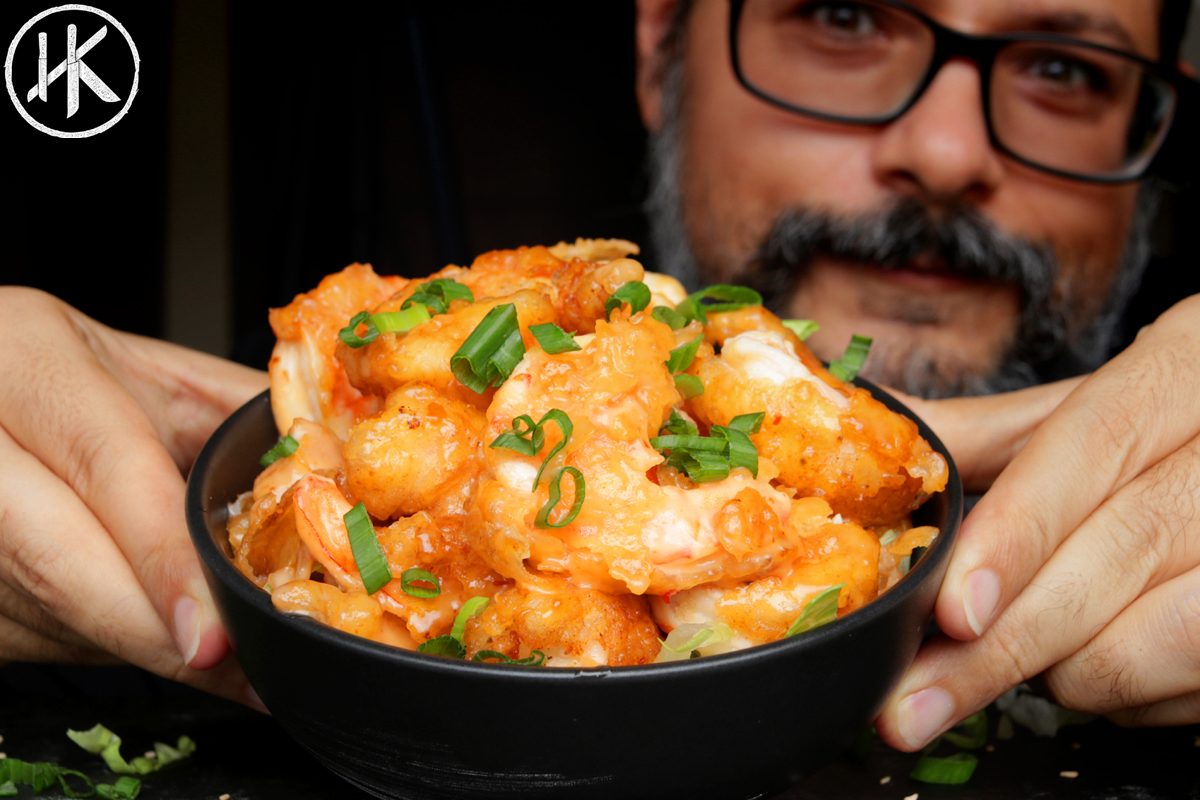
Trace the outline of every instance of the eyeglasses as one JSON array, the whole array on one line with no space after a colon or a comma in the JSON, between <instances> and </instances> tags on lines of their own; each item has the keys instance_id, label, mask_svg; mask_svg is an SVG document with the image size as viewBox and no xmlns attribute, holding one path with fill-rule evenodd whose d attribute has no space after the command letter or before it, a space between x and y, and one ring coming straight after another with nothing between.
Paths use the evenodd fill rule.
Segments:
<instances>
[{"instance_id":1,"label":"eyeglasses","mask_svg":"<svg viewBox=\"0 0 1200 800\"><path fill-rule=\"evenodd\" d=\"M906 5L890 0L731 0L730 43L734 71L740 83L751 93L781 108L815 118L843 123L878 125L894 121L914 105L948 59L964 57L976 62L981 75L983 109L991 142L1000 151L1023 164L1064 177L1099 183L1127 182L1142 177L1161 148L1178 106L1181 83L1188 81L1181 74L1127 52L1061 35L1023 32L984 36L965 34L943 26Z\"/></svg>"}]
</instances>

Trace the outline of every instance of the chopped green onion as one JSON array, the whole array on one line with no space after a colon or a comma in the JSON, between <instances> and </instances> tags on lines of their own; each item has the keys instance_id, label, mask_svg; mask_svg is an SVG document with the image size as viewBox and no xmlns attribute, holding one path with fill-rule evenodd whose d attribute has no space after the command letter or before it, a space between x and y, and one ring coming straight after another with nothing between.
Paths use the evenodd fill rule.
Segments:
<instances>
[{"instance_id":1,"label":"chopped green onion","mask_svg":"<svg viewBox=\"0 0 1200 800\"><path fill-rule=\"evenodd\" d=\"M443 635L426 641L417 647L418 651L424 653L458 659L465 659L466 649L461 642L449 635Z\"/></svg>"},{"instance_id":2,"label":"chopped green onion","mask_svg":"<svg viewBox=\"0 0 1200 800\"><path fill-rule=\"evenodd\" d=\"M11 781L7 781L0 785L0 797L12 797L17 796L19 790L17 788L15 784Z\"/></svg>"},{"instance_id":3,"label":"chopped green onion","mask_svg":"<svg viewBox=\"0 0 1200 800\"><path fill-rule=\"evenodd\" d=\"M583 474L578 468L568 466L560 470L550 485L548 499L538 512L533 526L540 529L560 528L570 524L580 512L585 498L586 486ZM551 523L548 517L561 500L561 483L563 475L568 473L572 476L574 485L575 499L567 514L557 523Z\"/></svg>"},{"instance_id":4,"label":"chopped green onion","mask_svg":"<svg viewBox=\"0 0 1200 800\"><path fill-rule=\"evenodd\" d=\"M457 615L453 624L450 636L461 643L467 622L470 618L480 615L490 602L489 597L477 596L471 598L464 603Z\"/></svg>"},{"instance_id":5,"label":"chopped green onion","mask_svg":"<svg viewBox=\"0 0 1200 800\"><path fill-rule=\"evenodd\" d=\"M524 343L521 337L515 305L511 303L493 307L476 327L451 358L451 370L458 380L477 394L481 394L493 385L500 385L510 375L525 353Z\"/></svg>"},{"instance_id":6,"label":"chopped green onion","mask_svg":"<svg viewBox=\"0 0 1200 800\"><path fill-rule=\"evenodd\" d=\"M372 315L371 322L379 333L394 332L407 332L422 322L428 321L431 317L428 311L424 305L416 305L397 312L385 312Z\"/></svg>"},{"instance_id":7,"label":"chopped green onion","mask_svg":"<svg viewBox=\"0 0 1200 800\"><path fill-rule=\"evenodd\" d=\"M582 349L573 336L554 323L547 323L530 326L529 330L535 337L544 351L549 354L557 354L570 351L578 351Z\"/></svg>"},{"instance_id":8,"label":"chopped green onion","mask_svg":"<svg viewBox=\"0 0 1200 800\"><path fill-rule=\"evenodd\" d=\"M513 450L527 456L535 456L540 449L544 438L544 433L539 425L535 425L530 415L520 415L512 420L512 429L502 433L488 446L492 448L504 448Z\"/></svg>"},{"instance_id":9,"label":"chopped green onion","mask_svg":"<svg viewBox=\"0 0 1200 800\"><path fill-rule=\"evenodd\" d=\"M810 320L786 319L781 322L782 324L796 334L802 340L806 340L810 335L818 330L820 326L817 322Z\"/></svg>"},{"instance_id":10,"label":"chopped green onion","mask_svg":"<svg viewBox=\"0 0 1200 800\"><path fill-rule=\"evenodd\" d=\"M901 558L901 559L898 565L898 569L901 575L906 575L911 569L912 556L910 554Z\"/></svg>"},{"instance_id":11,"label":"chopped green onion","mask_svg":"<svg viewBox=\"0 0 1200 800\"><path fill-rule=\"evenodd\" d=\"M676 409L672 409L669 419L659 428L659 437L665 434L686 436L693 435L697 435L697 428L679 413Z\"/></svg>"},{"instance_id":12,"label":"chopped green onion","mask_svg":"<svg viewBox=\"0 0 1200 800\"><path fill-rule=\"evenodd\" d=\"M829 371L843 382L852 382L863 367L873 340L869 337L862 336L855 334L852 338L841 359L837 359L830 363Z\"/></svg>"},{"instance_id":13,"label":"chopped green onion","mask_svg":"<svg viewBox=\"0 0 1200 800\"><path fill-rule=\"evenodd\" d=\"M738 415L733 418L727 427L748 434L755 434L760 432L762 423L765 417L765 412L758 412L754 413Z\"/></svg>"},{"instance_id":14,"label":"chopped green onion","mask_svg":"<svg viewBox=\"0 0 1200 800\"><path fill-rule=\"evenodd\" d=\"M673 645L665 641L662 646L677 653L683 653L693 651L705 646L709 646L730 640L736 635L732 628L725 623L719 622L711 626L702 628L681 644ZM672 638L668 634L668 639Z\"/></svg>"},{"instance_id":15,"label":"chopped green onion","mask_svg":"<svg viewBox=\"0 0 1200 800\"><path fill-rule=\"evenodd\" d=\"M100 783L95 785L96 795L103 800L136 800L141 788L141 783L139 779L127 776L122 776L113 784Z\"/></svg>"},{"instance_id":16,"label":"chopped green onion","mask_svg":"<svg viewBox=\"0 0 1200 800\"><path fill-rule=\"evenodd\" d=\"M881 546L888 546L898 538L900 534L896 529L890 529L883 534L883 535L879 537L879 542Z\"/></svg>"},{"instance_id":17,"label":"chopped green onion","mask_svg":"<svg viewBox=\"0 0 1200 800\"><path fill-rule=\"evenodd\" d=\"M978 763L978 757L968 753L958 753L947 757L922 756L909 776L911 779L927 783L951 785L963 784L970 779Z\"/></svg>"},{"instance_id":18,"label":"chopped green onion","mask_svg":"<svg viewBox=\"0 0 1200 800\"><path fill-rule=\"evenodd\" d=\"M666 306L655 306L652 311L653 318L669 326L674 330L678 330L686 326L690 319L677 311Z\"/></svg>"},{"instance_id":19,"label":"chopped green onion","mask_svg":"<svg viewBox=\"0 0 1200 800\"><path fill-rule=\"evenodd\" d=\"M675 450L667 460L669 466L686 473L693 482L698 484L723 480L728 476L730 468L729 458L724 454L704 451Z\"/></svg>"},{"instance_id":20,"label":"chopped green onion","mask_svg":"<svg viewBox=\"0 0 1200 800\"><path fill-rule=\"evenodd\" d=\"M703 341L703 336L697 336L695 339L670 351L669 357L665 363L669 371L673 374L685 372L693 361L698 348Z\"/></svg>"},{"instance_id":21,"label":"chopped green onion","mask_svg":"<svg viewBox=\"0 0 1200 800\"><path fill-rule=\"evenodd\" d=\"M689 319L696 319L707 326L707 312L716 313L737 310L744 307L762 304L762 296L755 290L745 287L729 285L714 285L694 293L675 307L676 311ZM701 301L711 299L719 302L706 305Z\"/></svg>"},{"instance_id":22,"label":"chopped green onion","mask_svg":"<svg viewBox=\"0 0 1200 800\"><path fill-rule=\"evenodd\" d=\"M954 728L942 734L940 738L957 746L966 749L976 749L985 745L987 740L987 714L986 709L982 709L961 722Z\"/></svg>"},{"instance_id":23,"label":"chopped green onion","mask_svg":"<svg viewBox=\"0 0 1200 800\"><path fill-rule=\"evenodd\" d=\"M69 797L89 797L93 790L93 784L87 776L75 770L70 770L48 762L26 762L13 758L0 759L0 784L15 785L19 784L30 786L35 794L40 793L51 787L57 780L61 785L64 793ZM78 777L87 784L87 792L78 794L72 790L65 779L69 776Z\"/></svg>"},{"instance_id":24,"label":"chopped green onion","mask_svg":"<svg viewBox=\"0 0 1200 800\"><path fill-rule=\"evenodd\" d=\"M713 437L723 438L728 441L728 448L727 455L730 469L741 467L748 469L753 477L757 478L758 466L758 453L756 447L745 432L731 427L719 426L712 426L711 433Z\"/></svg>"},{"instance_id":25,"label":"chopped green onion","mask_svg":"<svg viewBox=\"0 0 1200 800\"><path fill-rule=\"evenodd\" d=\"M630 304L632 313L640 312L647 307L651 299L650 289L642 281L629 281L623 285L609 296L605 303L605 319L608 320L613 310L626 303Z\"/></svg>"},{"instance_id":26,"label":"chopped green onion","mask_svg":"<svg viewBox=\"0 0 1200 800\"><path fill-rule=\"evenodd\" d=\"M492 650L480 650L471 660L479 662L485 662L489 659L495 659L502 663L507 664L538 666L543 666L545 661L545 656L543 652L539 650L535 650L531 651L531 655L522 659L513 659L502 653Z\"/></svg>"},{"instance_id":27,"label":"chopped green onion","mask_svg":"<svg viewBox=\"0 0 1200 800\"><path fill-rule=\"evenodd\" d=\"M703 383L700 378L690 375L683 374L674 376L674 380L675 386L681 397L686 400L702 395L705 389Z\"/></svg>"},{"instance_id":28,"label":"chopped green onion","mask_svg":"<svg viewBox=\"0 0 1200 800\"><path fill-rule=\"evenodd\" d=\"M100 755L112 773L128 775L144 775L156 771L169 764L192 755L196 749L195 743L187 736L180 736L175 747L159 742L154 743L156 758L150 759L139 755L127 763L119 752L122 741L120 737L102 725L98 724L87 731L68 730L66 735L87 752Z\"/></svg>"},{"instance_id":29,"label":"chopped green onion","mask_svg":"<svg viewBox=\"0 0 1200 800\"><path fill-rule=\"evenodd\" d=\"M650 440L651 446L658 450L674 449L686 449L690 451L702 451L720 453L724 452L728 445L726 440L710 437L704 437L696 435L667 435L655 437Z\"/></svg>"},{"instance_id":30,"label":"chopped green onion","mask_svg":"<svg viewBox=\"0 0 1200 800\"><path fill-rule=\"evenodd\" d=\"M354 558L367 593L372 595L392 580L393 576L386 557L364 505L360 503L344 515L344 519Z\"/></svg>"},{"instance_id":31,"label":"chopped green onion","mask_svg":"<svg viewBox=\"0 0 1200 800\"><path fill-rule=\"evenodd\" d=\"M371 315L365 310L352 317L347 326L341 329L338 334L341 341L351 348L357 349L363 347L372 342L378 337L379 332L371 320ZM367 324L367 333L362 337L357 336L357 329L360 324Z\"/></svg>"},{"instance_id":32,"label":"chopped green onion","mask_svg":"<svg viewBox=\"0 0 1200 800\"><path fill-rule=\"evenodd\" d=\"M785 638L801 634L836 620L837 604L841 589L847 585L843 583L827 588L808 601L798 618L794 621L785 634Z\"/></svg>"},{"instance_id":33,"label":"chopped green onion","mask_svg":"<svg viewBox=\"0 0 1200 800\"><path fill-rule=\"evenodd\" d=\"M418 598L432 598L441 595L440 583L436 575L426 570L414 567L406 570L400 575L402 589L405 593ZM430 584L430 586L418 585L417 582Z\"/></svg>"},{"instance_id":34,"label":"chopped green onion","mask_svg":"<svg viewBox=\"0 0 1200 800\"><path fill-rule=\"evenodd\" d=\"M402 310L406 310L418 303L427 308L434 314L444 314L448 312L450 303L454 300L459 299L474 303L474 297L470 288L452 279L443 278L430 281L417 287L415 292L402 304Z\"/></svg>"},{"instance_id":35,"label":"chopped green onion","mask_svg":"<svg viewBox=\"0 0 1200 800\"><path fill-rule=\"evenodd\" d=\"M270 465L281 458L288 457L295 453L298 447L298 442L288 434L279 439L277 443L260 458L259 462L261 466L265 467Z\"/></svg>"},{"instance_id":36,"label":"chopped green onion","mask_svg":"<svg viewBox=\"0 0 1200 800\"><path fill-rule=\"evenodd\" d=\"M531 491L536 491L543 472L553 457L565 447L573 432L573 425L568 415L559 409L551 409L538 421L537 428L539 433L547 421L554 422L560 429L562 437L558 444L549 451L539 468ZM536 431L533 436L536 445L540 448L541 441ZM578 480L582 481L581 474Z\"/></svg>"}]
</instances>

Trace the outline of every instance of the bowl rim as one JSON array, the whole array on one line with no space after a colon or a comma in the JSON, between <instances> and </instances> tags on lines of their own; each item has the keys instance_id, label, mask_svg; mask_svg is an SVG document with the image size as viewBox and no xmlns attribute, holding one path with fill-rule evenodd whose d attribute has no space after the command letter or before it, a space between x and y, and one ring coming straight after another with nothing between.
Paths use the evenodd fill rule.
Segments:
<instances>
[{"instance_id":1,"label":"bowl rim","mask_svg":"<svg viewBox=\"0 0 1200 800\"><path fill-rule=\"evenodd\" d=\"M526 669L522 666L479 662L432 656L356 636L302 616L277 612L268 595L246 578L216 541L206 519L205 482L214 457L230 435L250 416L263 413L262 405L270 406L269 389L249 400L222 423L203 446L188 477L185 505L187 523L196 551L215 577L239 598L264 614L271 615L299 636L314 638L330 645L349 648L364 656L395 662L407 668L455 673L474 678L501 677L509 679L518 674L540 681L613 676L624 680L667 679L671 676L750 666L760 660L791 655L797 658L836 637L854 636L879 616L901 604L925 582L951 554L962 520L964 502L961 478L951 455L928 425L891 394L863 378L855 378L855 384L870 391L873 397L916 423L923 438L946 459L949 472L946 488L947 524L917 563L894 585L861 608L804 634L728 653L678 661L640 665L575 668ZM211 498L225 507L228 501ZM222 517L224 509L214 509Z\"/></svg>"}]
</instances>

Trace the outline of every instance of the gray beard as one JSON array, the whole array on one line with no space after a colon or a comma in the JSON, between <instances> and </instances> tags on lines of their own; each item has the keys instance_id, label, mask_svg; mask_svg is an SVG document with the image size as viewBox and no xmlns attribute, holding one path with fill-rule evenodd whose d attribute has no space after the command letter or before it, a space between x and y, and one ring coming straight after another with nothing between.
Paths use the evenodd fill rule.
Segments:
<instances>
[{"instance_id":1,"label":"gray beard","mask_svg":"<svg viewBox=\"0 0 1200 800\"><path fill-rule=\"evenodd\" d=\"M1090 319L1080 319L1077 297L1056 287L1057 263L1049 248L1006 233L968 206L934 216L925 204L908 198L890 208L852 217L840 217L801 207L783 209L745 264L734 265L732 280L762 291L768 309L784 314L814 258L821 256L888 269L900 268L919 254L933 256L949 271L967 277L1012 283L1020 292L1021 310L1012 343L991 373L955 371L929 349L910 342L877 342L862 374L870 379L925 398L989 394L1014 390L1093 371L1103 364L1121 333L1120 318L1138 287L1151 256L1149 232L1162 190L1148 181L1141 186L1135 219L1120 266L1100 312ZM651 249L658 269L680 280L692 292L703 286L705 273L714 274L718 265L698 265L686 233L679 179L682 167L681 122L682 75L677 59L663 73L663 127L650 137L647 156L650 188L645 208L650 224Z\"/></svg>"}]
</instances>

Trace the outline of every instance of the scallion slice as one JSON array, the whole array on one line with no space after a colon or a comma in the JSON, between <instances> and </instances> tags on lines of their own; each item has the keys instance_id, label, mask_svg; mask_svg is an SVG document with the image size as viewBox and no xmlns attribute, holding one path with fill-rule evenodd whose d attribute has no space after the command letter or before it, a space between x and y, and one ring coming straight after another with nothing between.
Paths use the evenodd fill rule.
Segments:
<instances>
[{"instance_id":1,"label":"scallion slice","mask_svg":"<svg viewBox=\"0 0 1200 800\"><path fill-rule=\"evenodd\" d=\"M765 412L756 412L756 413L737 415L731 420L727 427L748 434L755 434L760 432L762 423L765 417Z\"/></svg>"},{"instance_id":2,"label":"scallion slice","mask_svg":"<svg viewBox=\"0 0 1200 800\"><path fill-rule=\"evenodd\" d=\"M678 653L689 653L702 647L718 644L732 639L736 634L728 624L719 621L712 626L702 628L681 644L674 646L664 641L663 647Z\"/></svg>"},{"instance_id":3,"label":"scallion slice","mask_svg":"<svg viewBox=\"0 0 1200 800\"><path fill-rule=\"evenodd\" d=\"M987 740L987 714L986 709L982 709L964 720L956 727L942 734L940 738L952 744L965 749L976 749L985 745Z\"/></svg>"},{"instance_id":4,"label":"scallion slice","mask_svg":"<svg viewBox=\"0 0 1200 800\"><path fill-rule=\"evenodd\" d=\"M674 330L678 330L686 326L690 319L677 311L666 306L655 306L651 312L653 318L669 326Z\"/></svg>"},{"instance_id":5,"label":"scallion slice","mask_svg":"<svg viewBox=\"0 0 1200 800\"><path fill-rule=\"evenodd\" d=\"M117 779L114 784L95 784L96 796L104 800L135 800L140 792L141 784L140 779L124 776Z\"/></svg>"},{"instance_id":6,"label":"scallion slice","mask_svg":"<svg viewBox=\"0 0 1200 800\"><path fill-rule=\"evenodd\" d=\"M707 326L707 312L716 313L735 310L749 306L762 305L762 296L755 290L745 287L730 285L714 285L694 293L675 307L676 311L688 319L696 319ZM719 301L711 304L702 303L706 299Z\"/></svg>"},{"instance_id":7,"label":"scallion slice","mask_svg":"<svg viewBox=\"0 0 1200 800\"><path fill-rule=\"evenodd\" d=\"M441 278L430 281L417 287L413 294L402 304L402 310L406 310L418 304L428 308L432 314L444 314L448 312L450 302L459 299L474 303L474 297L470 288L452 279Z\"/></svg>"},{"instance_id":8,"label":"scallion slice","mask_svg":"<svg viewBox=\"0 0 1200 800\"><path fill-rule=\"evenodd\" d=\"M338 334L341 341L351 348L357 349L368 345L378 337L379 332L372 321L370 313L365 310L352 317L347 326L341 329ZM357 335L357 329L360 324L367 324L367 333L361 337Z\"/></svg>"},{"instance_id":9,"label":"scallion slice","mask_svg":"<svg viewBox=\"0 0 1200 800\"><path fill-rule=\"evenodd\" d=\"M705 390L704 385L700 378L692 375L682 374L674 376L674 384L681 397L686 400L702 395Z\"/></svg>"},{"instance_id":10,"label":"scallion slice","mask_svg":"<svg viewBox=\"0 0 1200 800\"><path fill-rule=\"evenodd\" d=\"M536 491L544 470L554 456L564 449L573 432L573 425L568 415L559 409L551 409L539 420L537 427L539 431L548 422L554 422L560 429L562 436L560 442L551 449L538 469L533 486L531 491ZM578 502L582 504L582 475L578 474L579 483L578 492L580 498ZM539 450L541 442L534 433L534 438ZM561 472L557 478L561 481ZM578 513L577 508L574 513Z\"/></svg>"},{"instance_id":11,"label":"scallion slice","mask_svg":"<svg viewBox=\"0 0 1200 800\"><path fill-rule=\"evenodd\" d=\"M852 382L865 363L872 342L872 338L855 334L852 338L841 359L837 359L830 363L829 371L840 380L844 382Z\"/></svg>"},{"instance_id":12,"label":"scallion slice","mask_svg":"<svg viewBox=\"0 0 1200 800\"><path fill-rule=\"evenodd\" d=\"M374 594L393 579L389 564L364 505L360 503L344 515L344 520L348 533L353 555L366 591L370 594Z\"/></svg>"},{"instance_id":13,"label":"scallion slice","mask_svg":"<svg viewBox=\"0 0 1200 800\"><path fill-rule=\"evenodd\" d=\"M513 659L502 653L492 650L480 650L471 660L479 662L486 662L489 660L495 660L505 664L539 666L543 666L545 661L545 656L543 652L539 650L535 650L531 651L531 655L522 659Z\"/></svg>"},{"instance_id":14,"label":"scallion slice","mask_svg":"<svg viewBox=\"0 0 1200 800\"><path fill-rule=\"evenodd\" d=\"M698 484L723 480L728 477L730 466L728 457L723 453L717 453L705 451L674 450L668 460L668 465L686 473L693 482Z\"/></svg>"},{"instance_id":15,"label":"scallion slice","mask_svg":"<svg viewBox=\"0 0 1200 800\"><path fill-rule=\"evenodd\" d=\"M813 320L784 319L782 324L796 334L801 340L805 340L819 329L819 324Z\"/></svg>"},{"instance_id":16,"label":"scallion slice","mask_svg":"<svg viewBox=\"0 0 1200 800\"><path fill-rule=\"evenodd\" d=\"M523 357L525 350L519 327L515 305L510 303L493 307L476 327L451 358L451 370L458 380L477 394L482 394L489 386L503 383Z\"/></svg>"},{"instance_id":17,"label":"scallion slice","mask_svg":"<svg viewBox=\"0 0 1200 800\"><path fill-rule=\"evenodd\" d=\"M471 598L465 602L457 614L451 630L450 636L461 643L463 638L467 621L483 612L490 601L488 597L477 596Z\"/></svg>"},{"instance_id":18,"label":"scallion slice","mask_svg":"<svg viewBox=\"0 0 1200 800\"><path fill-rule=\"evenodd\" d=\"M196 744L186 735L180 736L174 748L159 741L154 743L155 758L139 756L127 761L119 754L122 741L119 736L101 724L97 725L86 731L67 730L67 736L87 752L100 755L105 762L109 770L117 774L132 775L144 775L156 771L169 764L188 757L196 751Z\"/></svg>"},{"instance_id":19,"label":"scallion slice","mask_svg":"<svg viewBox=\"0 0 1200 800\"><path fill-rule=\"evenodd\" d=\"M394 332L407 332L422 322L428 321L431 317L426 307L418 304L411 307L407 307L397 312L385 312L377 314L371 316L371 322L379 333Z\"/></svg>"},{"instance_id":20,"label":"scallion slice","mask_svg":"<svg viewBox=\"0 0 1200 800\"><path fill-rule=\"evenodd\" d=\"M698 348L703 341L703 336L697 336L693 340L670 351L669 357L665 363L669 371L673 374L685 372L693 361Z\"/></svg>"},{"instance_id":21,"label":"scallion slice","mask_svg":"<svg viewBox=\"0 0 1200 800\"><path fill-rule=\"evenodd\" d=\"M510 449L527 456L535 456L540 450L544 437L544 433L539 425L535 424L529 415L520 415L512 420L510 431L502 432L488 447Z\"/></svg>"},{"instance_id":22,"label":"scallion slice","mask_svg":"<svg viewBox=\"0 0 1200 800\"><path fill-rule=\"evenodd\" d=\"M676 409L672 409L670 417L659 429L659 436L668 435L692 436L697 435L697 428L679 413Z\"/></svg>"},{"instance_id":23,"label":"scallion slice","mask_svg":"<svg viewBox=\"0 0 1200 800\"><path fill-rule=\"evenodd\" d=\"M758 466L758 455L756 447L744 431L730 427L722 426L711 426L711 436L727 439L728 443L728 450L727 454L730 469L741 467L748 469L753 477L757 478Z\"/></svg>"},{"instance_id":24,"label":"scallion slice","mask_svg":"<svg viewBox=\"0 0 1200 800\"><path fill-rule=\"evenodd\" d=\"M579 513L584 502L586 491L586 486L583 474L578 468L568 466L561 469L550 484L548 501L539 510L534 522L534 527L542 529L561 528L571 523ZM567 514L557 523L549 522L549 516L561 499L561 482L564 474L570 474L573 479L575 498Z\"/></svg>"},{"instance_id":25,"label":"scallion slice","mask_svg":"<svg viewBox=\"0 0 1200 800\"><path fill-rule=\"evenodd\" d=\"M57 781L61 784L64 794L68 797L89 797L94 789L91 779L78 771L66 769L50 762L27 762L13 758L0 759L0 784L29 785L35 794L39 794L52 786ZM71 789L66 780L68 776L78 777L87 784L87 791L77 794Z\"/></svg>"},{"instance_id":26,"label":"scallion slice","mask_svg":"<svg viewBox=\"0 0 1200 800\"><path fill-rule=\"evenodd\" d=\"M298 442L288 434L279 439L277 443L260 458L259 462L261 466L265 467L270 465L281 458L288 457L294 454L298 447Z\"/></svg>"},{"instance_id":27,"label":"scallion slice","mask_svg":"<svg viewBox=\"0 0 1200 800\"><path fill-rule=\"evenodd\" d=\"M465 646L458 640L449 635L442 635L426 641L418 646L417 651L424 653L458 659L464 659L466 654Z\"/></svg>"},{"instance_id":28,"label":"scallion slice","mask_svg":"<svg viewBox=\"0 0 1200 800\"><path fill-rule=\"evenodd\" d=\"M440 583L436 575L426 570L414 567L406 570L400 576L402 591L411 596L421 598L431 598L439 596L441 591ZM420 584L431 584L426 586Z\"/></svg>"},{"instance_id":29,"label":"scallion slice","mask_svg":"<svg viewBox=\"0 0 1200 800\"><path fill-rule=\"evenodd\" d=\"M785 638L804 633L831 622L836 619L837 611L837 605L841 589L845 587L844 583L825 589L812 598L804 607L799 617L794 621L785 634Z\"/></svg>"},{"instance_id":30,"label":"scallion slice","mask_svg":"<svg viewBox=\"0 0 1200 800\"><path fill-rule=\"evenodd\" d=\"M544 351L549 354L558 354L564 352L582 350L581 346L577 343L573 335L567 332L554 323L547 323L530 326L529 331L533 334Z\"/></svg>"},{"instance_id":31,"label":"scallion slice","mask_svg":"<svg viewBox=\"0 0 1200 800\"><path fill-rule=\"evenodd\" d=\"M924 756L920 758L909 776L911 779L927 783L950 785L962 784L968 781L972 775L978 763L978 758L974 755L967 753L958 753L947 757L938 757Z\"/></svg>"},{"instance_id":32,"label":"scallion slice","mask_svg":"<svg viewBox=\"0 0 1200 800\"><path fill-rule=\"evenodd\" d=\"M609 296L605 303L605 320L609 319L613 310L626 303L630 304L632 313L638 313L647 307L651 299L650 289L642 281L629 281L623 285Z\"/></svg>"},{"instance_id":33,"label":"scallion slice","mask_svg":"<svg viewBox=\"0 0 1200 800\"><path fill-rule=\"evenodd\" d=\"M650 442L651 446L658 450L675 449L684 449L695 452L700 451L723 453L727 446L727 441L717 438L694 435L666 435L652 438Z\"/></svg>"}]
</instances>

